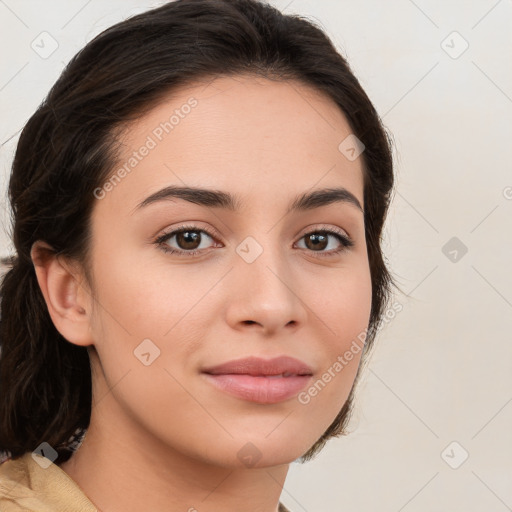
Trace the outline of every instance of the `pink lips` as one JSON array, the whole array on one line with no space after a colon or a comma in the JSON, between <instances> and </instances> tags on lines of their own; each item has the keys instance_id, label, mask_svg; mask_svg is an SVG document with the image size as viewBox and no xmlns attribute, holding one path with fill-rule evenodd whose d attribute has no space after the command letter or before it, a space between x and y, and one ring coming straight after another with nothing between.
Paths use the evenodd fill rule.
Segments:
<instances>
[{"instance_id":1,"label":"pink lips","mask_svg":"<svg viewBox=\"0 0 512 512\"><path fill-rule=\"evenodd\" d=\"M288 399L296 395L309 381L313 373L310 367L297 359L285 356L281 356L273 359L267 360L255 357L251 357L227 362L213 367L203 369L202 372L209 381L218 388L230 394L249 401L265 404L277 403Z\"/></svg>"}]
</instances>

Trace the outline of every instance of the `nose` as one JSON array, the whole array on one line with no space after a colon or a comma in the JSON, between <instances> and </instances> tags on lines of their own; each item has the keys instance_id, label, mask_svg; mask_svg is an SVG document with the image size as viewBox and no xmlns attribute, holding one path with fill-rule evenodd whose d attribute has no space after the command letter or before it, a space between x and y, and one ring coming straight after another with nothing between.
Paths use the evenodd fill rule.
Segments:
<instances>
[{"instance_id":1,"label":"nose","mask_svg":"<svg viewBox=\"0 0 512 512\"><path fill-rule=\"evenodd\" d=\"M237 254L234 257L234 268L231 275L230 293L226 309L227 322L236 330L250 329L259 331L266 336L276 333L285 328L291 332L304 324L307 318L307 308L301 295L304 291L300 287L300 281L299 268L295 269L286 262L284 256L279 248L273 249L266 248L254 261L250 262Z\"/></svg>"}]
</instances>

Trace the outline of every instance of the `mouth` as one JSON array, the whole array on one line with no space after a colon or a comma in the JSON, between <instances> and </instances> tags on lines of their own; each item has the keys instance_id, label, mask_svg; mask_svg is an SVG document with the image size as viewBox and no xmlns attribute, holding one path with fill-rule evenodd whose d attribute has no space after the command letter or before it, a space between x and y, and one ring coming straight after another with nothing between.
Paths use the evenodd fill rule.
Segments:
<instances>
[{"instance_id":1,"label":"mouth","mask_svg":"<svg viewBox=\"0 0 512 512\"><path fill-rule=\"evenodd\" d=\"M253 357L230 361L216 366L203 369L202 373L209 382L222 391L247 401L263 404L270 404L282 402L295 396L307 385L313 374L312 369L300 360L286 356L282 356L269 360Z\"/></svg>"}]
</instances>

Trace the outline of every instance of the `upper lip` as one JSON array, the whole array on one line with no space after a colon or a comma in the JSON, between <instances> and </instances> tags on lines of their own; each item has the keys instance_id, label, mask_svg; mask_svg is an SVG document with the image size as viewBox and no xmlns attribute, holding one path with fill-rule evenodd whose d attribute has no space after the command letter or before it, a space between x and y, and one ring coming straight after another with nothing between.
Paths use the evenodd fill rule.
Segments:
<instances>
[{"instance_id":1,"label":"upper lip","mask_svg":"<svg viewBox=\"0 0 512 512\"><path fill-rule=\"evenodd\" d=\"M282 356L270 359L264 359L256 357L250 357L230 361L214 366L203 369L203 373L207 373L212 375L231 374L242 374L254 376L260 376L283 375L287 376L298 375L312 375L313 372L309 366L300 360L286 356Z\"/></svg>"}]
</instances>

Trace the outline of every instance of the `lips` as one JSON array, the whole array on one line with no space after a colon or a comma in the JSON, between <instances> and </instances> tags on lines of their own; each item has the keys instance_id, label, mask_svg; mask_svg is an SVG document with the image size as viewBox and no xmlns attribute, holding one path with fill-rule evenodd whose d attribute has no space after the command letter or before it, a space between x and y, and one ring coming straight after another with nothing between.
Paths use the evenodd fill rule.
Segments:
<instances>
[{"instance_id":1,"label":"lips","mask_svg":"<svg viewBox=\"0 0 512 512\"><path fill-rule=\"evenodd\" d=\"M215 366L201 370L206 379L218 389L227 393L249 401L265 404L277 403L288 399L296 395L309 381L313 374L312 369L300 360L286 356L282 356L268 360L252 357L231 361Z\"/></svg>"},{"instance_id":2,"label":"lips","mask_svg":"<svg viewBox=\"0 0 512 512\"><path fill-rule=\"evenodd\" d=\"M297 359L285 356L283 356L267 360L255 357L251 357L227 362L216 366L204 369L203 372L213 375L228 374L242 374L254 376L278 376L305 375L312 375L313 372L309 366Z\"/></svg>"}]
</instances>

